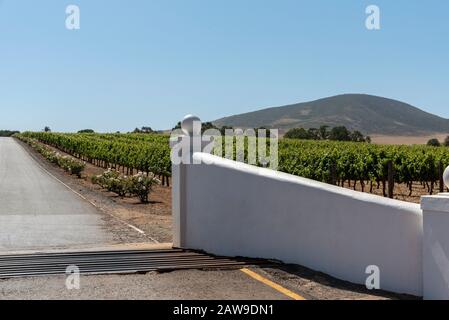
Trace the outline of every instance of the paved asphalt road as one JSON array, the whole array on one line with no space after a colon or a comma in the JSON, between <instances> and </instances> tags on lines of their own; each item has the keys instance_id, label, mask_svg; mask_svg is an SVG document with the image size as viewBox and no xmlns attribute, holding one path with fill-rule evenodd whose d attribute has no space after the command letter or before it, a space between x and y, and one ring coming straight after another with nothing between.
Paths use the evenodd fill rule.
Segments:
<instances>
[{"instance_id":1,"label":"paved asphalt road","mask_svg":"<svg viewBox=\"0 0 449 320\"><path fill-rule=\"evenodd\" d=\"M57 247L73 245L98 244L110 242L111 236L105 228L105 224L97 210L87 202L83 200L43 170L31 156L13 138L0 138L0 250L12 250L21 249Z\"/></svg>"},{"instance_id":2,"label":"paved asphalt road","mask_svg":"<svg viewBox=\"0 0 449 320\"><path fill-rule=\"evenodd\" d=\"M247 276L238 270L218 271L186 270L160 274L153 272L147 274L86 276L81 277L79 290L68 290L66 286L66 277L62 276L48 277L25 278L5 280L0 280L0 299L85 299L89 300L96 299L192 299L212 299L216 300L229 299L262 299L289 300L287 296Z\"/></svg>"},{"instance_id":3,"label":"paved asphalt road","mask_svg":"<svg viewBox=\"0 0 449 320\"><path fill-rule=\"evenodd\" d=\"M66 286L67 276L59 276L20 278L0 280L0 300L9 299L85 299L89 300L100 299L166 299L195 300L199 299L228 300L252 299L261 300L289 300L293 298L291 294L308 299L378 300L391 299L414 299L414 297L394 295L383 292L371 292L359 286L337 283L326 277L309 277L299 276L295 270L291 269L286 271L275 268L264 268L252 267L248 269L261 276L263 280L270 280L271 285L249 276L240 270L181 270L162 273L152 272L145 274L107 275L87 275L81 276L79 289L69 290Z\"/></svg>"}]
</instances>

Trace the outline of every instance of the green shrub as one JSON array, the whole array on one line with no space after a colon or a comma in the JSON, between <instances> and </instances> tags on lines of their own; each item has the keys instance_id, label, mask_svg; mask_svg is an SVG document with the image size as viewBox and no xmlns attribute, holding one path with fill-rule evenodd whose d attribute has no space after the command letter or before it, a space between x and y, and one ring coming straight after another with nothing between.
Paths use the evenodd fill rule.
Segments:
<instances>
[{"instance_id":1,"label":"green shrub","mask_svg":"<svg viewBox=\"0 0 449 320\"><path fill-rule=\"evenodd\" d=\"M141 172L133 176L124 176L115 170L109 169L103 173L103 174L91 177L92 183L99 185L103 188L115 193L121 197L130 196L137 196L143 204L144 203L148 202L150 192L151 192L153 185L161 183L153 174L146 175Z\"/></svg>"},{"instance_id":2,"label":"green shrub","mask_svg":"<svg viewBox=\"0 0 449 320\"><path fill-rule=\"evenodd\" d=\"M58 153L53 153L55 154L50 154L48 159L51 161L56 161L57 164L66 171L70 173L71 174L76 175L81 178L81 174L85 167L85 164L72 158L68 156L62 156Z\"/></svg>"},{"instance_id":3,"label":"green shrub","mask_svg":"<svg viewBox=\"0 0 449 320\"><path fill-rule=\"evenodd\" d=\"M160 181L151 173L147 176L140 172L140 173L131 177L131 188L130 192L134 195L138 197L142 203L147 203L149 199L149 194L151 191L154 184L160 184Z\"/></svg>"},{"instance_id":4,"label":"green shrub","mask_svg":"<svg viewBox=\"0 0 449 320\"><path fill-rule=\"evenodd\" d=\"M108 170L103 173L103 174L95 176L92 177L92 182L101 186L101 187L109 190L110 188L111 182L113 179L117 179L120 175L120 173L119 172L114 170L108 169Z\"/></svg>"},{"instance_id":5,"label":"green shrub","mask_svg":"<svg viewBox=\"0 0 449 320\"><path fill-rule=\"evenodd\" d=\"M80 178L81 174L85 167L85 163L72 158L68 156L64 156L60 154L30 138L25 137L21 135L16 135L17 138L28 144L48 160L52 163L57 165L63 169L67 172Z\"/></svg>"}]
</instances>

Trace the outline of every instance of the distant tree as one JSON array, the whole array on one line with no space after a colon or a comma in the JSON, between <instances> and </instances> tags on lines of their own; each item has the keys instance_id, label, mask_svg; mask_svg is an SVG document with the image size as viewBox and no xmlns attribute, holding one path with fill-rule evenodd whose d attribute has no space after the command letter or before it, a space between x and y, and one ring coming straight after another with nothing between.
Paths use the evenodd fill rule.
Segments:
<instances>
[{"instance_id":1,"label":"distant tree","mask_svg":"<svg viewBox=\"0 0 449 320\"><path fill-rule=\"evenodd\" d=\"M441 146L441 145L438 139L434 138L432 139L430 139L427 143L428 146L432 146L437 147Z\"/></svg>"},{"instance_id":2,"label":"distant tree","mask_svg":"<svg viewBox=\"0 0 449 320\"><path fill-rule=\"evenodd\" d=\"M343 126L339 126L331 129L329 136L330 141L331 140L338 141L350 141L351 139L351 134L347 128Z\"/></svg>"},{"instance_id":3,"label":"distant tree","mask_svg":"<svg viewBox=\"0 0 449 320\"><path fill-rule=\"evenodd\" d=\"M361 132L356 130L351 133L350 136L351 141L356 142L364 142L366 141L364 136Z\"/></svg>"},{"instance_id":4,"label":"distant tree","mask_svg":"<svg viewBox=\"0 0 449 320\"><path fill-rule=\"evenodd\" d=\"M296 139L311 140L326 140L343 141L364 142L371 143L371 138L368 136L365 137L360 131L356 131L350 132L346 127L342 126L333 128L328 132L328 126L321 126L319 129L313 128L306 129L302 128L294 128L289 130L284 136L286 138Z\"/></svg>"},{"instance_id":5,"label":"distant tree","mask_svg":"<svg viewBox=\"0 0 449 320\"><path fill-rule=\"evenodd\" d=\"M17 133L21 133L18 131L2 130L0 130L0 137L9 137Z\"/></svg>"},{"instance_id":6,"label":"distant tree","mask_svg":"<svg viewBox=\"0 0 449 320\"><path fill-rule=\"evenodd\" d=\"M449 136L447 136L444 141L444 146L445 146L449 147Z\"/></svg>"},{"instance_id":7,"label":"distant tree","mask_svg":"<svg viewBox=\"0 0 449 320\"><path fill-rule=\"evenodd\" d=\"M150 127L143 126L141 129L142 133L152 133L154 132L152 128Z\"/></svg>"},{"instance_id":8,"label":"distant tree","mask_svg":"<svg viewBox=\"0 0 449 320\"><path fill-rule=\"evenodd\" d=\"M96 132L92 129L81 129L83 130L79 130L78 133L92 133Z\"/></svg>"},{"instance_id":9,"label":"distant tree","mask_svg":"<svg viewBox=\"0 0 449 320\"><path fill-rule=\"evenodd\" d=\"M327 140L329 136L329 134L328 130L329 126L323 125L324 126L320 126L319 131L319 135L321 140Z\"/></svg>"},{"instance_id":10,"label":"distant tree","mask_svg":"<svg viewBox=\"0 0 449 320\"><path fill-rule=\"evenodd\" d=\"M152 133L154 132L151 127L148 127L144 126L139 129L140 128L135 128L132 133Z\"/></svg>"},{"instance_id":11,"label":"distant tree","mask_svg":"<svg viewBox=\"0 0 449 320\"><path fill-rule=\"evenodd\" d=\"M306 139L306 140L310 139L310 135L309 135L308 131L303 128L293 128L286 132L287 133L283 136L286 138L293 139Z\"/></svg>"},{"instance_id":12,"label":"distant tree","mask_svg":"<svg viewBox=\"0 0 449 320\"><path fill-rule=\"evenodd\" d=\"M172 130L181 129L181 122L179 121L176 125L176 126L172 128Z\"/></svg>"},{"instance_id":13,"label":"distant tree","mask_svg":"<svg viewBox=\"0 0 449 320\"><path fill-rule=\"evenodd\" d=\"M203 124L202 122L201 129L202 133L203 133L207 130L211 129L215 129L218 130L218 128L211 122L204 122Z\"/></svg>"},{"instance_id":14,"label":"distant tree","mask_svg":"<svg viewBox=\"0 0 449 320\"><path fill-rule=\"evenodd\" d=\"M319 129L313 128L309 128L307 132L308 132L309 138L310 139L316 140L320 140L320 133Z\"/></svg>"},{"instance_id":15,"label":"distant tree","mask_svg":"<svg viewBox=\"0 0 449 320\"><path fill-rule=\"evenodd\" d=\"M205 122L203 123L202 124L202 133L207 130L210 129L215 129L220 131L222 135L224 135L226 129L233 129L232 127L228 126L223 126L220 128L216 127L212 122ZM181 128L181 122L178 122L175 127L172 128L172 130L182 129Z\"/></svg>"},{"instance_id":16,"label":"distant tree","mask_svg":"<svg viewBox=\"0 0 449 320\"><path fill-rule=\"evenodd\" d=\"M262 135L264 132L265 138L269 138L270 136L269 128L268 130L267 128L262 126L262 127L253 128L254 131L256 135L256 137L259 137L259 130L261 130Z\"/></svg>"},{"instance_id":17,"label":"distant tree","mask_svg":"<svg viewBox=\"0 0 449 320\"><path fill-rule=\"evenodd\" d=\"M227 126L222 126L219 130L222 136L224 136L227 129L229 130L233 130L233 127Z\"/></svg>"},{"instance_id":18,"label":"distant tree","mask_svg":"<svg viewBox=\"0 0 449 320\"><path fill-rule=\"evenodd\" d=\"M51 132L51 130L49 126L45 126L44 130L42 131L47 132Z\"/></svg>"}]
</instances>

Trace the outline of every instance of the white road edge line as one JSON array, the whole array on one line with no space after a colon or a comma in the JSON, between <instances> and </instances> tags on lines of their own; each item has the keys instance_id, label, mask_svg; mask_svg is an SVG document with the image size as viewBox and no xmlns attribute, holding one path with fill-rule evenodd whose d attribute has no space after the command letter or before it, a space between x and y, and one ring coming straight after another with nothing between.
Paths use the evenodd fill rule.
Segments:
<instances>
[{"instance_id":1,"label":"white road edge line","mask_svg":"<svg viewBox=\"0 0 449 320\"><path fill-rule=\"evenodd\" d=\"M102 208L100 207L72 188L59 179L47 170L26 150L25 149L20 143L18 143L28 156L46 173L51 177L60 183L68 189L77 195L81 198L89 203L97 209L110 216L116 219L127 226L141 234L146 236L147 237L152 241L155 243L160 243L160 242L148 235L142 230L126 222L120 218L106 211Z\"/></svg>"}]
</instances>

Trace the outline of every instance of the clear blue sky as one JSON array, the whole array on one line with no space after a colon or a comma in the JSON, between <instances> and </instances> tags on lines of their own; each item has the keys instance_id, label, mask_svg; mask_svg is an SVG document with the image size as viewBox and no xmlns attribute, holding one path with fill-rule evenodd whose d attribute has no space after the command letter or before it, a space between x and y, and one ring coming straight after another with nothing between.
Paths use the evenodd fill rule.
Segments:
<instances>
[{"instance_id":1,"label":"clear blue sky","mask_svg":"<svg viewBox=\"0 0 449 320\"><path fill-rule=\"evenodd\" d=\"M46 125L57 131L71 131L87 128L103 131L127 131L144 125L159 129L170 128L187 113L193 113L205 120L212 120L223 116L345 93L368 93L401 100L449 119L449 0L410 1L406 0L312 0L308 1L294 0L73 0L0 0L0 129L40 130ZM81 11L81 30L71 32L65 28L65 9L68 4L78 4ZM381 31L368 31L365 27L365 7L374 3L381 8Z\"/></svg>"}]
</instances>

